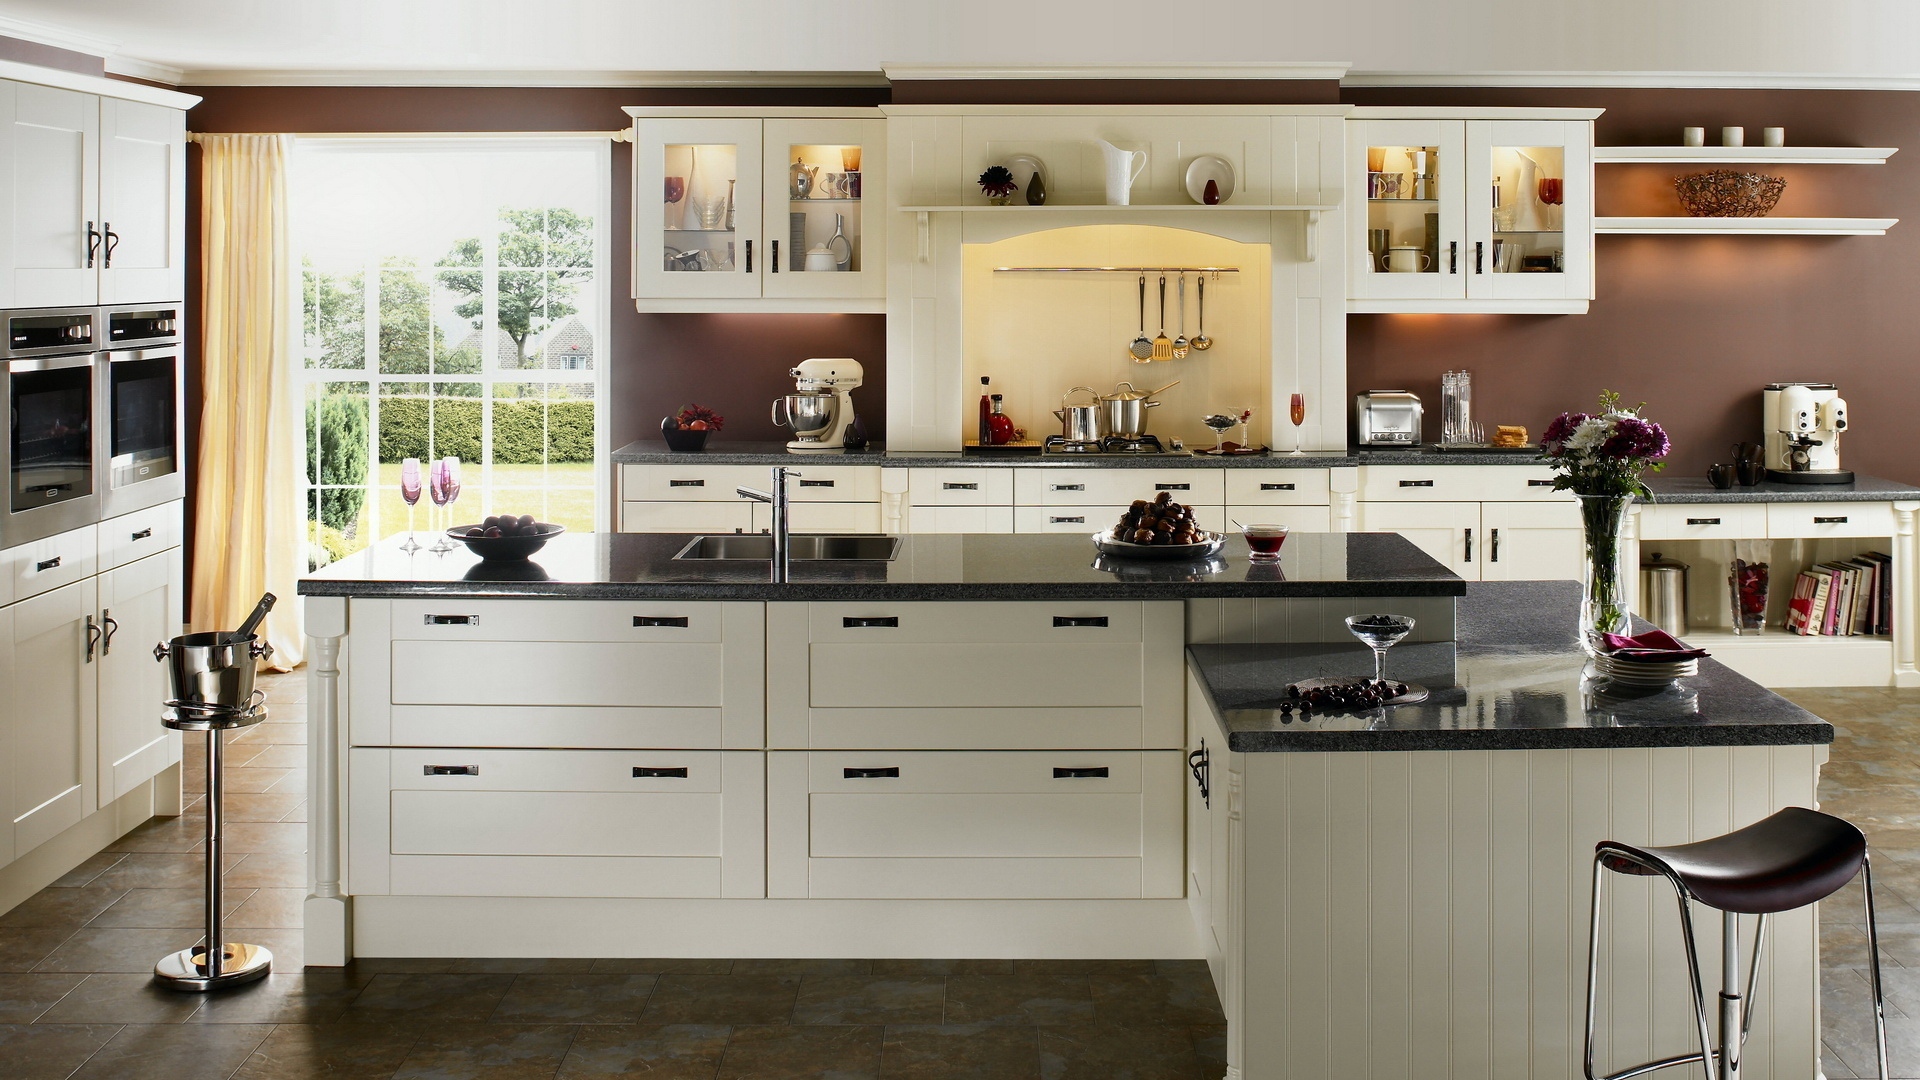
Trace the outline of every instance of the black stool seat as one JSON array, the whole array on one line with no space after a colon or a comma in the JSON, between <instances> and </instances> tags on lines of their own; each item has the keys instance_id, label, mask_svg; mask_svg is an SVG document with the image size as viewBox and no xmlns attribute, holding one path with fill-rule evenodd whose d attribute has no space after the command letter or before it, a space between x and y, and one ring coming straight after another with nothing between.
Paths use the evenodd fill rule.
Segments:
<instances>
[{"instance_id":1,"label":"black stool seat","mask_svg":"<svg viewBox=\"0 0 1920 1080\"><path fill-rule=\"evenodd\" d=\"M1791 806L1740 830L1690 844L1664 847L1636 847L1609 840L1597 845L1597 855L1608 869L1631 874L1667 873L1697 900L1718 910L1747 914L1777 913L1799 908L1829 897L1855 877L1866 858L1867 842L1860 830L1845 820L1805 808Z\"/></svg>"}]
</instances>

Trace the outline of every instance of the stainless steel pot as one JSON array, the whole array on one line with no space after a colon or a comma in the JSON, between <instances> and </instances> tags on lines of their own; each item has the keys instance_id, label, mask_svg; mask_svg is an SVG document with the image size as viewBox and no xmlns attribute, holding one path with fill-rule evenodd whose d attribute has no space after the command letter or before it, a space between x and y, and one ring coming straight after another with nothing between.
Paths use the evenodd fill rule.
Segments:
<instances>
[{"instance_id":1,"label":"stainless steel pot","mask_svg":"<svg viewBox=\"0 0 1920 1080\"><path fill-rule=\"evenodd\" d=\"M1108 434L1119 438L1134 439L1146 435L1147 411L1162 404L1152 399L1159 393L1178 384L1177 380L1153 391L1147 392L1135 390L1129 381L1117 384L1115 393L1101 396L1099 400L1103 410L1105 427Z\"/></svg>"},{"instance_id":2,"label":"stainless steel pot","mask_svg":"<svg viewBox=\"0 0 1920 1080\"><path fill-rule=\"evenodd\" d=\"M1098 442L1102 436L1101 424L1102 398L1094 389L1084 386L1076 386L1062 396L1062 408L1055 410L1053 414L1062 422L1062 437L1069 442ZM1067 406L1067 399L1083 391L1093 398L1092 404Z\"/></svg>"},{"instance_id":3,"label":"stainless steel pot","mask_svg":"<svg viewBox=\"0 0 1920 1080\"><path fill-rule=\"evenodd\" d=\"M798 436L804 437L821 434L834 424L836 395L833 391L799 391L774 400L771 417L772 422L777 426L790 428Z\"/></svg>"},{"instance_id":4,"label":"stainless steel pot","mask_svg":"<svg viewBox=\"0 0 1920 1080\"><path fill-rule=\"evenodd\" d=\"M256 636L235 637L228 632L217 631L184 635L158 645L154 649L155 661L169 661L172 695L168 703L208 710L243 710L257 704L253 683L258 659L272 655L272 648Z\"/></svg>"}]
</instances>

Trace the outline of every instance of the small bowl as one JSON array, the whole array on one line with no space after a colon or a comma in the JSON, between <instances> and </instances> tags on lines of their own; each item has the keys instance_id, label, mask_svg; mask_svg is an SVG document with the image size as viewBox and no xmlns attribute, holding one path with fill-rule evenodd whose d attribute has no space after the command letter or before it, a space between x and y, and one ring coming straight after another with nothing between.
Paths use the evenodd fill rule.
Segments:
<instances>
[{"instance_id":1,"label":"small bowl","mask_svg":"<svg viewBox=\"0 0 1920 1080\"><path fill-rule=\"evenodd\" d=\"M1780 177L1729 170L1714 170L1709 172L1680 175L1673 182L1680 202L1689 215L1699 217L1760 217L1772 212L1786 187L1786 180Z\"/></svg>"},{"instance_id":2,"label":"small bowl","mask_svg":"<svg viewBox=\"0 0 1920 1080\"><path fill-rule=\"evenodd\" d=\"M661 427L662 435L671 451L684 452L702 452L710 430L686 430L679 428L673 417L663 418Z\"/></svg>"},{"instance_id":3,"label":"small bowl","mask_svg":"<svg viewBox=\"0 0 1920 1080\"><path fill-rule=\"evenodd\" d=\"M466 535L466 530L482 526L476 523L448 528L447 536L464 544L484 561L497 562L524 560L545 546L549 540L565 531L565 527L557 524L537 523L538 534L494 537L474 537Z\"/></svg>"}]
</instances>

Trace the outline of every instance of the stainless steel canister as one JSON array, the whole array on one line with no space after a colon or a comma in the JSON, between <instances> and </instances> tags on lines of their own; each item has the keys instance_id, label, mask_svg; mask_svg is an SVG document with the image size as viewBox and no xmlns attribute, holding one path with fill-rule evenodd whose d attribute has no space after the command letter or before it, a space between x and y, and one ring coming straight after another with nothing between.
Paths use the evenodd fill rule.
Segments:
<instances>
[{"instance_id":1,"label":"stainless steel canister","mask_svg":"<svg viewBox=\"0 0 1920 1080\"><path fill-rule=\"evenodd\" d=\"M1688 626L1687 603L1688 565L1665 557L1655 551L1641 566L1639 615L1671 635L1682 636Z\"/></svg>"}]
</instances>

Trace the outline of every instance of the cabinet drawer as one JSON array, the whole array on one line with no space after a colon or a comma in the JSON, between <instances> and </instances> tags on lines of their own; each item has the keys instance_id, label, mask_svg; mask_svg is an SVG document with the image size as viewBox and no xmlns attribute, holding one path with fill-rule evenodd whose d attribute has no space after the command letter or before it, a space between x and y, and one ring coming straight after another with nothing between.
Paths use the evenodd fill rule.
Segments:
<instances>
[{"instance_id":1,"label":"cabinet drawer","mask_svg":"<svg viewBox=\"0 0 1920 1080\"><path fill-rule=\"evenodd\" d=\"M776 896L858 898L1132 898L1181 895L1181 756L1179 752L861 752L769 753L769 893Z\"/></svg>"},{"instance_id":2,"label":"cabinet drawer","mask_svg":"<svg viewBox=\"0 0 1920 1080\"><path fill-rule=\"evenodd\" d=\"M1014 500L1014 483L1012 470L980 467L957 467L953 468L916 468L909 470L908 501L912 506L976 506L1011 505Z\"/></svg>"},{"instance_id":3,"label":"cabinet drawer","mask_svg":"<svg viewBox=\"0 0 1920 1080\"><path fill-rule=\"evenodd\" d=\"M726 533L751 530L753 526L753 503L737 499L732 503L658 502L624 501L621 506L620 532L689 533Z\"/></svg>"},{"instance_id":4,"label":"cabinet drawer","mask_svg":"<svg viewBox=\"0 0 1920 1080\"><path fill-rule=\"evenodd\" d=\"M352 853L355 892L399 895L592 896L696 897L750 896L763 894L764 755L758 752L423 749L358 749L352 752Z\"/></svg>"},{"instance_id":5,"label":"cabinet drawer","mask_svg":"<svg viewBox=\"0 0 1920 1080\"><path fill-rule=\"evenodd\" d=\"M1767 536L1771 538L1872 537L1892 537L1895 533L1895 515L1892 507L1884 503L1824 503L1802 504L1766 503Z\"/></svg>"},{"instance_id":6,"label":"cabinet drawer","mask_svg":"<svg viewBox=\"0 0 1920 1080\"><path fill-rule=\"evenodd\" d=\"M805 503L796 501L790 504L789 510L791 517L789 528L791 533L876 533L880 531L880 510L877 502L857 503ZM759 512L763 521L771 523L770 511L762 507Z\"/></svg>"},{"instance_id":7,"label":"cabinet drawer","mask_svg":"<svg viewBox=\"0 0 1920 1080\"><path fill-rule=\"evenodd\" d=\"M449 641L661 643L720 642L725 618L731 609L758 605L694 601L588 601L486 600L449 598L422 600L396 600L392 602L392 636L397 640Z\"/></svg>"},{"instance_id":8,"label":"cabinet drawer","mask_svg":"<svg viewBox=\"0 0 1920 1080\"><path fill-rule=\"evenodd\" d=\"M97 546L100 571L104 571L180 545L182 530L182 503L170 502L103 521L98 525Z\"/></svg>"},{"instance_id":9,"label":"cabinet drawer","mask_svg":"<svg viewBox=\"0 0 1920 1080\"><path fill-rule=\"evenodd\" d=\"M622 465L621 499L628 501L657 502L739 502L736 488L743 485L765 491L771 482L771 466L739 465L647 465ZM880 493L878 466L830 466L818 464L797 454L789 465L802 475L789 481L792 501L832 502L837 501L878 501Z\"/></svg>"},{"instance_id":10,"label":"cabinet drawer","mask_svg":"<svg viewBox=\"0 0 1920 1080\"><path fill-rule=\"evenodd\" d=\"M1140 643L1145 637L1145 607L1139 601L1077 601L966 603L876 601L872 602L822 602L807 604L808 638L813 643L869 646L879 644L1055 644L1063 642Z\"/></svg>"},{"instance_id":11,"label":"cabinet drawer","mask_svg":"<svg viewBox=\"0 0 1920 1080\"><path fill-rule=\"evenodd\" d=\"M1525 501L1557 501L1571 504L1577 502L1577 497L1568 491L1555 491L1552 486L1555 476L1553 469L1542 466L1516 466L1488 466L1475 469L1480 473L1481 497L1488 501L1510 502Z\"/></svg>"},{"instance_id":12,"label":"cabinet drawer","mask_svg":"<svg viewBox=\"0 0 1920 1080\"><path fill-rule=\"evenodd\" d=\"M1220 506L1225 503L1223 470L1195 468L1131 469L1085 468L1019 468L1013 480L1017 505L1042 507L1112 505L1125 507L1136 500L1152 499L1162 490L1168 491L1174 501L1189 504Z\"/></svg>"},{"instance_id":13,"label":"cabinet drawer","mask_svg":"<svg viewBox=\"0 0 1920 1080\"><path fill-rule=\"evenodd\" d=\"M1014 531L1018 533L1091 533L1111 528L1129 508L1129 503L1104 505L1042 507L1038 506L1019 506L1014 508ZM1224 509L1219 505L1195 505L1195 517L1201 528L1211 531L1223 531L1226 525Z\"/></svg>"},{"instance_id":14,"label":"cabinet drawer","mask_svg":"<svg viewBox=\"0 0 1920 1080\"><path fill-rule=\"evenodd\" d=\"M1009 534L1014 531L1014 508L1010 506L929 506L916 504L907 509L906 530L913 533L978 533Z\"/></svg>"},{"instance_id":15,"label":"cabinet drawer","mask_svg":"<svg viewBox=\"0 0 1920 1080\"><path fill-rule=\"evenodd\" d=\"M1328 505L1229 505L1225 517L1245 524L1264 523L1285 525L1291 530L1305 532L1331 532L1331 511Z\"/></svg>"},{"instance_id":16,"label":"cabinet drawer","mask_svg":"<svg viewBox=\"0 0 1920 1080\"><path fill-rule=\"evenodd\" d=\"M92 576L98 571L98 525L88 526L20 545L5 551L4 558L9 561L14 601L23 600Z\"/></svg>"},{"instance_id":17,"label":"cabinet drawer","mask_svg":"<svg viewBox=\"0 0 1920 1080\"><path fill-rule=\"evenodd\" d=\"M1641 540L1694 539L1759 539L1767 536L1767 507L1763 504L1653 504L1644 506L1639 510L1638 535Z\"/></svg>"},{"instance_id":18,"label":"cabinet drawer","mask_svg":"<svg viewBox=\"0 0 1920 1080\"><path fill-rule=\"evenodd\" d=\"M1325 469L1291 469L1277 470L1225 469L1224 487L1226 503L1240 505L1330 505L1330 475Z\"/></svg>"},{"instance_id":19,"label":"cabinet drawer","mask_svg":"<svg viewBox=\"0 0 1920 1080\"><path fill-rule=\"evenodd\" d=\"M1362 502L1395 501L1479 501L1482 497L1482 477L1479 469L1469 466L1447 465L1421 466L1360 466L1358 498Z\"/></svg>"}]
</instances>

